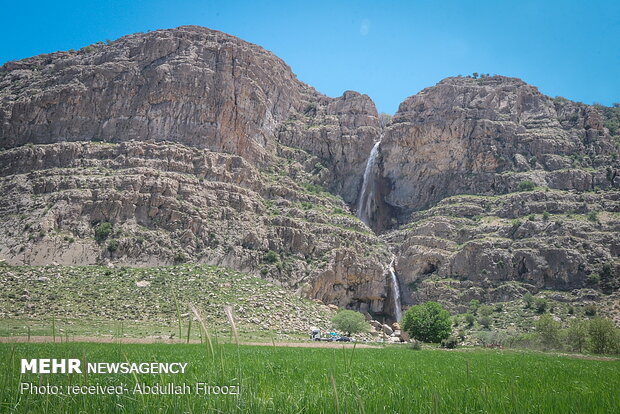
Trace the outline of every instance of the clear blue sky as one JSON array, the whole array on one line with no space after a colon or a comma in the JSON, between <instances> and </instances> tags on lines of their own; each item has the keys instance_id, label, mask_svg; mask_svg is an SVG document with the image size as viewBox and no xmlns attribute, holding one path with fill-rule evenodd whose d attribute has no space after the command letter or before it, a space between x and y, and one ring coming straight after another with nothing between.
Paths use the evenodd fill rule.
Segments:
<instances>
[{"instance_id":1,"label":"clear blue sky","mask_svg":"<svg viewBox=\"0 0 620 414\"><path fill-rule=\"evenodd\" d=\"M330 96L338 96L349 88L370 95L381 111L393 113L403 99L448 76L478 72L520 77L550 96L559 95L586 103L599 102L607 105L620 101L620 0L602 1L501 1L367 1L363 0L331 1L195 1L188 0L166 1L31 1L2 2L0 17L0 62L61 50L76 49L97 41L117 38L130 33L191 24L205 26L226 32L262 46L284 59L301 80Z\"/></svg>"}]
</instances>

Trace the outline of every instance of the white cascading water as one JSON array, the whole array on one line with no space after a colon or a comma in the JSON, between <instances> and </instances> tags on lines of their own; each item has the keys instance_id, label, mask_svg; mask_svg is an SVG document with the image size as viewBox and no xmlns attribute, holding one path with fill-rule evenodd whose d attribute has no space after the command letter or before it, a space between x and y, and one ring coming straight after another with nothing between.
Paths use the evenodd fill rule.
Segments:
<instances>
[{"instance_id":1,"label":"white cascading water","mask_svg":"<svg viewBox=\"0 0 620 414\"><path fill-rule=\"evenodd\" d=\"M394 257L393 255L391 261L389 265L389 272L391 276L392 288L394 300L394 315L397 322L400 322L402 318L402 308L401 303L400 290L397 278L394 268L395 255Z\"/></svg>"},{"instance_id":2,"label":"white cascading water","mask_svg":"<svg viewBox=\"0 0 620 414\"><path fill-rule=\"evenodd\" d=\"M363 182L361 191L358 200L357 217L366 224L369 225L370 214L375 190L372 180L375 170L376 161L382 136L375 144L372 149L368 158L363 177Z\"/></svg>"},{"instance_id":3,"label":"white cascading water","mask_svg":"<svg viewBox=\"0 0 620 414\"><path fill-rule=\"evenodd\" d=\"M375 187L373 177L375 172L376 162L382 138L382 136L374 145L368 158L363 177L362 190L361 188L357 209L357 217L366 224L369 225L372 204L375 196ZM391 278L392 291L394 299L394 315L397 321L402 320L402 311L400 293L400 289L394 267L395 256L393 255L388 268Z\"/></svg>"}]
</instances>

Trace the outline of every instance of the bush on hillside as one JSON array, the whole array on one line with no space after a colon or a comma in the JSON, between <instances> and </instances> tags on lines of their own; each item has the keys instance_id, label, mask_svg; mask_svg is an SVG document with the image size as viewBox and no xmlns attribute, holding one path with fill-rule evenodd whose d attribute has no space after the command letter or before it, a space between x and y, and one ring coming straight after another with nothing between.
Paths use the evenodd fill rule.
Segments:
<instances>
[{"instance_id":1,"label":"bush on hillside","mask_svg":"<svg viewBox=\"0 0 620 414\"><path fill-rule=\"evenodd\" d=\"M427 302L423 304L413 306L406 311L401 324L404 330L413 338L426 342L439 343L450 336L452 330L450 313L437 302Z\"/></svg>"}]
</instances>

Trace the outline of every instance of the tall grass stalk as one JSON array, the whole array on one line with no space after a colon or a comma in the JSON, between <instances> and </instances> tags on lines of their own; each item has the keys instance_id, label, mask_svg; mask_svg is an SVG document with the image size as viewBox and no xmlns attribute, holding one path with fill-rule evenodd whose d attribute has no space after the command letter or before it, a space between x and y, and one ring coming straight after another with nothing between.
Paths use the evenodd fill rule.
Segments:
<instances>
[{"instance_id":1,"label":"tall grass stalk","mask_svg":"<svg viewBox=\"0 0 620 414\"><path fill-rule=\"evenodd\" d=\"M177 296L175 292L174 297L175 307L176 311L176 315L178 323L179 333L179 337L178 335L179 340L182 340L182 322L181 318L180 309Z\"/></svg>"},{"instance_id":2,"label":"tall grass stalk","mask_svg":"<svg viewBox=\"0 0 620 414\"><path fill-rule=\"evenodd\" d=\"M191 342L190 341L190 338L192 325L193 315L190 313L189 317L187 333L187 343Z\"/></svg>"},{"instance_id":3,"label":"tall grass stalk","mask_svg":"<svg viewBox=\"0 0 620 414\"><path fill-rule=\"evenodd\" d=\"M336 409L336 413L340 413L340 405L338 392L337 388L336 381L334 374L332 374L331 376L330 374L330 379L332 387L334 393L334 397Z\"/></svg>"},{"instance_id":4,"label":"tall grass stalk","mask_svg":"<svg viewBox=\"0 0 620 414\"><path fill-rule=\"evenodd\" d=\"M213 360L215 357L214 349L209 332L203 319L200 313L197 308L193 305L191 305L191 310L199 322L202 328L202 332L206 340L207 348Z\"/></svg>"},{"instance_id":5,"label":"tall grass stalk","mask_svg":"<svg viewBox=\"0 0 620 414\"><path fill-rule=\"evenodd\" d=\"M233 314L233 310L232 306L224 306L224 311L227 317L229 323L231 327L231 330L237 346L239 345L239 337L236 325Z\"/></svg>"}]
</instances>

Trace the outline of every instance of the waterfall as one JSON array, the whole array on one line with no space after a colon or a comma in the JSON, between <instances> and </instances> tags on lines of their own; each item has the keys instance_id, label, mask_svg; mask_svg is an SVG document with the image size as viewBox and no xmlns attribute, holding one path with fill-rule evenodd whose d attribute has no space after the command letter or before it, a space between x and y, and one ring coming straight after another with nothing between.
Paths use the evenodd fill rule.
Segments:
<instances>
[{"instance_id":1,"label":"waterfall","mask_svg":"<svg viewBox=\"0 0 620 414\"><path fill-rule=\"evenodd\" d=\"M391 278L392 290L394 301L394 315L397 322L400 322L402 318L402 308L401 303L400 290L398 280L395 272L394 267L395 256L393 256L389 265L389 271Z\"/></svg>"},{"instance_id":2,"label":"waterfall","mask_svg":"<svg viewBox=\"0 0 620 414\"><path fill-rule=\"evenodd\" d=\"M357 213L357 217L369 226L369 222L372 204L374 198L375 186L371 181L375 173L376 159L377 158L382 137L374 144L367 161L363 177L362 189L361 189L358 200Z\"/></svg>"}]
</instances>

